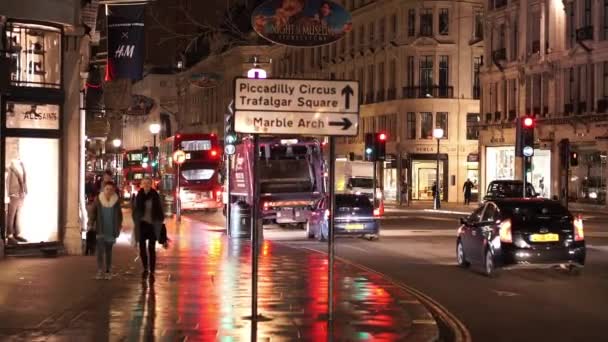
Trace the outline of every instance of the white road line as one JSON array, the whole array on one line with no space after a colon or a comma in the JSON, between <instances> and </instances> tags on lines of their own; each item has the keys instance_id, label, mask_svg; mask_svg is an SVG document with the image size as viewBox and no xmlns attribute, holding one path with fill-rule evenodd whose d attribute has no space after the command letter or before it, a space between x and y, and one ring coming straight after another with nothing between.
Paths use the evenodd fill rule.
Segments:
<instances>
[{"instance_id":1,"label":"white road line","mask_svg":"<svg viewBox=\"0 0 608 342\"><path fill-rule=\"evenodd\" d=\"M435 229L431 230L427 229L388 229L382 230L381 228L380 235L383 236L393 236L397 237L402 236L443 236L456 237L457 233L457 229Z\"/></svg>"}]
</instances>

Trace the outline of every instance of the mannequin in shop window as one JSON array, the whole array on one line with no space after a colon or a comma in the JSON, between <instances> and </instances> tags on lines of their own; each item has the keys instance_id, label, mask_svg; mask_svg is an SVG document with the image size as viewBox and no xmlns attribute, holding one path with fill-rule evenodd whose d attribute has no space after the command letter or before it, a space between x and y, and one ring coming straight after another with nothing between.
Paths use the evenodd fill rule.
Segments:
<instances>
[{"instance_id":1,"label":"mannequin in shop window","mask_svg":"<svg viewBox=\"0 0 608 342\"><path fill-rule=\"evenodd\" d=\"M16 144L13 148L13 153L6 171L6 192L8 195L8 206L6 216L6 222L8 241L9 244L16 244L19 242L28 242L20 235L21 231L21 223L20 219L22 214L21 209L22 209L24 200L27 194L27 177L25 168L23 162L20 160Z\"/></svg>"}]
</instances>

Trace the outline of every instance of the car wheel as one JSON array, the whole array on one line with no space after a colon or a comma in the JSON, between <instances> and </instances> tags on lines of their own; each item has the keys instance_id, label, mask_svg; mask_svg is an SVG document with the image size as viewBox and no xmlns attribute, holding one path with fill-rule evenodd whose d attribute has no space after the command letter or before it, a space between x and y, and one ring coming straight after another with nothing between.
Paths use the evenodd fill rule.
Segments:
<instances>
[{"instance_id":1,"label":"car wheel","mask_svg":"<svg viewBox=\"0 0 608 342\"><path fill-rule=\"evenodd\" d=\"M494 260L493 256L490 250L488 249L485 254L484 263L484 274L489 277L496 277L498 274L496 266Z\"/></svg>"},{"instance_id":2,"label":"car wheel","mask_svg":"<svg viewBox=\"0 0 608 342\"><path fill-rule=\"evenodd\" d=\"M466 259L463 246L461 240L458 240L456 250L457 262L458 266L462 267L463 268L467 268L471 265L470 264Z\"/></svg>"},{"instance_id":3,"label":"car wheel","mask_svg":"<svg viewBox=\"0 0 608 342\"><path fill-rule=\"evenodd\" d=\"M307 222L306 225L306 235L308 239L311 239L315 237L314 231L312 229L310 222Z\"/></svg>"}]
</instances>

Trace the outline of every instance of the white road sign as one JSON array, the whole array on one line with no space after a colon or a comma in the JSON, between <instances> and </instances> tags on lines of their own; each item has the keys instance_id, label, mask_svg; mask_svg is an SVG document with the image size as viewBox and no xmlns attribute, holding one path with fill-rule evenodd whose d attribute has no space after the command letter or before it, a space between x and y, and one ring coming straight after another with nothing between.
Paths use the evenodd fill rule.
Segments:
<instances>
[{"instance_id":1,"label":"white road sign","mask_svg":"<svg viewBox=\"0 0 608 342\"><path fill-rule=\"evenodd\" d=\"M236 78L235 83L235 96L234 100L235 114L235 131L242 133L287 134L303 134L349 136L357 135L358 129L359 103L359 84L355 81L317 80L265 79Z\"/></svg>"},{"instance_id":2,"label":"white road sign","mask_svg":"<svg viewBox=\"0 0 608 342\"><path fill-rule=\"evenodd\" d=\"M333 135L353 136L357 134L358 118L358 114L344 114L338 115L334 114L322 113L284 112L267 112L245 111L237 111L235 115L235 130L242 133L273 134Z\"/></svg>"}]
</instances>

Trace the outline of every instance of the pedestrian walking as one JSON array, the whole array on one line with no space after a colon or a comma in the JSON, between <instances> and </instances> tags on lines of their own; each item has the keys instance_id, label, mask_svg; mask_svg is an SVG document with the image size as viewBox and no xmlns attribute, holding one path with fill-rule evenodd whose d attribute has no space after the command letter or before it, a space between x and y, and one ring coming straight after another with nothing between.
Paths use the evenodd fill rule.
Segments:
<instances>
[{"instance_id":1,"label":"pedestrian walking","mask_svg":"<svg viewBox=\"0 0 608 342\"><path fill-rule=\"evenodd\" d=\"M405 179L405 177L402 177L401 185L401 189L400 204L402 207L404 203L407 203L409 206L408 189L408 185Z\"/></svg>"},{"instance_id":2,"label":"pedestrian walking","mask_svg":"<svg viewBox=\"0 0 608 342\"><path fill-rule=\"evenodd\" d=\"M469 205L472 194L472 190L474 187L474 185L472 181L469 180L468 177L463 186L464 198L464 203L465 205Z\"/></svg>"},{"instance_id":3,"label":"pedestrian walking","mask_svg":"<svg viewBox=\"0 0 608 342\"><path fill-rule=\"evenodd\" d=\"M161 237L161 230L163 226L164 218L164 213L160 196L156 190L152 188L152 180L149 176L142 180L141 187L136 197L133 210L133 220L135 224L134 235L135 240L139 245L139 250L143 268L143 276L150 274L154 274L156 266L156 243Z\"/></svg>"},{"instance_id":4,"label":"pedestrian walking","mask_svg":"<svg viewBox=\"0 0 608 342\"><path fill-rule=\"evenodd\" d=\"M113 246L121 231L123 218L119 199L115 191L115 184L112 182L106 182L101 193L96 198L91 208L90 221L90 228L96 232L96 242L97 270L96 279L111 279L112 255Z\"/></svg>"}]
</instances>

